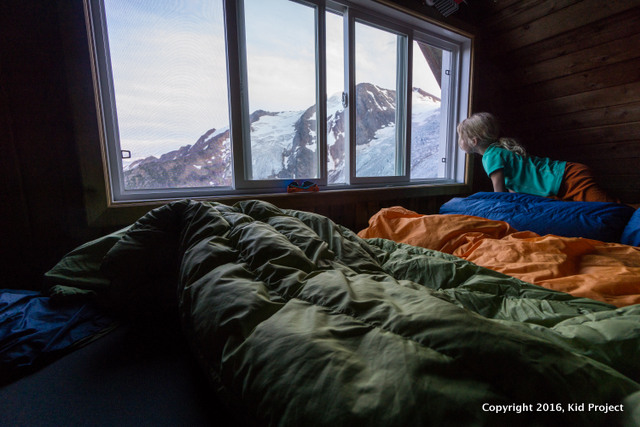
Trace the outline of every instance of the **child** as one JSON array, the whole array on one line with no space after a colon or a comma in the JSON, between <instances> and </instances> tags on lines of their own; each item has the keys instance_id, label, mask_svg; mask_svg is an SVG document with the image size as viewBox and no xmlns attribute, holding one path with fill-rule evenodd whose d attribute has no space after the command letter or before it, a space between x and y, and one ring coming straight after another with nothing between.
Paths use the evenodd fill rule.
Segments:
<instances>
[{"instance_id":1,"label":"child","mask_svg":"<svg viewBox=\"0 0 640 427\"><path fill-rule=\"evenodd\" d=\"M491 114L486 112L474 114L457 125L460 148L467 153L477 153L481 155L484 169L490 178L495 192L510 191L557 198L562 200L583 201L619 202L620 201L607 195L595 182L592 174L588 167L582 164L555 160L527 155L525 149L515 139L500 137L499 121Z\"/></svg>"}]
</instances>

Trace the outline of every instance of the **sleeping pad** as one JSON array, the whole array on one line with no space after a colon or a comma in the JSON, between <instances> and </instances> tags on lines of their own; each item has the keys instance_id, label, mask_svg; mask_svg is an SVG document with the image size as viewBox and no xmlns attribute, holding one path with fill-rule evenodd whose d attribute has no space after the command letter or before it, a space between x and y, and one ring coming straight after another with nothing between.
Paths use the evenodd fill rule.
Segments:
<instances>
[{"instance_id":1,"label":"sleeping pad","mask_svg":"<svg viewBox=\"0 0 640 427\"><path fill-rule=\"evenodd\" d=\"M245 201L230 205L180 200L151 211L131 226L105 254L100 273L111 283L94 290L102 303L121 311L164 309L177 304L185 334L208 379L225 402L252 425L315 426L522 425L617 425L632 415L640 388L640 306L617 307L532 285L441 252L380 239L361 239L353 232L318 214L282 209L261 201ZM63 292L51 281L52 291Z\"/></svg>"}]
</instances>

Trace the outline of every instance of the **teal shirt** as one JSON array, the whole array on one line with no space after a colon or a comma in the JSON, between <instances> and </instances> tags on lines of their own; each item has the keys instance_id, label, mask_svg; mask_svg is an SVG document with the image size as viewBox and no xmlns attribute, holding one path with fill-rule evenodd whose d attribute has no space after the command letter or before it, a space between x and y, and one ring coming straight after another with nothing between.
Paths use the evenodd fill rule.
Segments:
<instances>
[{"instance_id":1,"label":"teal shirt","mask_svg":"<svg viewBox=\"0 0 640 427\"><path fill-rule=\"evenodd\" d=\"M505 178L505 186L509 189L519 193L523 193L547 197L557 195L563 178L566 162L532 156L525 157L501 147L496 144L491 144L482 156L483 166L488 176L502 168Z\"/></svg>"}]
</instances>

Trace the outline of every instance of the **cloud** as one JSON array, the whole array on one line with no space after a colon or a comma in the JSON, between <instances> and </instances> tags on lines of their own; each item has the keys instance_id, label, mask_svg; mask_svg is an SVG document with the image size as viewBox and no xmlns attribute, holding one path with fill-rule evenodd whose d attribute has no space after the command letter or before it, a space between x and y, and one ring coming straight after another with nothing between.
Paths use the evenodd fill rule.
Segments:
<instances>
[{"instance_id":1,"label":"cloud","mask_svg":"<svg viewBox=\"0 0 640 427\"><path fill-rule=\"evenodd\" d=\"M145 28L145 31L129 32L129 37L121 44L118 39L111 41L111 54L117 109L122 141L139 138L142 132L152 132L162 139L164 134L171 134L180 140L179 145L191 144L204 132L213 127L228 126L228 112L226 66L224 40L220 35L193 32L171 28Z\"/></svg>"}]
</instances>

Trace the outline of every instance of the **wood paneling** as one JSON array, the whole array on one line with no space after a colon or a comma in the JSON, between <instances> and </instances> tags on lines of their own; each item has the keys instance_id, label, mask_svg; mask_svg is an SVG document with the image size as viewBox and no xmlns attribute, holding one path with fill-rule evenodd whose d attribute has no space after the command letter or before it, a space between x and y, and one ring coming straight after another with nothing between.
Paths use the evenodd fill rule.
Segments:
<instances>
[{"instance_id":1,"label":"wood paneling","mask_svg":"<svg viewBox=\"0 0 640 427\"><path fill-rule=\"evenodd\" d=\"M3 85L0 83L0 145L2 152L0 156L0 186L3 200L0 206L0 235L3 242L12 241L31 240L31 230L28 207L23 188L22 172L19 167L18 156L13 129L13 117L9 108L9 101L8 94ZM10 278L20 274L22 269L20 266L28 256L29 252L25 247L19 247L14 250L2 250L0 256L2 260L0 276ZM0 64L7 58L0 48ZM10 286L10 283L4 283L3 286ZM2 74L2 69L0 69L0 77Z\"/></svg>"},{"instance_id":2,"label":"wood paneling","mask_svg":"<svg viewBox=\"0 0 640 427\"><path fill-rule=\"evenodd\" d=\"M568 31L591 25L596 25L600 21L618 13L625 12L637 6L637 1L619 0L612 0L605 2L598 0L556 0L543 2L537 1L528 2L518 13L519 19L512 18L496 24L489 22L481 22L481 31L487 31L500 42L495 44L493 52L497 54L508 52L531 45L544 40L559 36ZM495 2L492 7L498 9L505 7L517 8L518 4L506 6L499 2Z\"/></svg>"},{"instance_id":3,"label":"wood paneling","mask_svg":"<svg viewBox=\"0 0 640 427\"><path fill-rule=\"evenodd\" d=\"M601 185L627 203L635 204L640 202L640 105L640 1L555 0L557 1L485 2L483 13L475 20L479 30L477 41L476 86L473 111L493 111L503 120L506 133L522 140L532 154L585 163L593 168Z\"/></svg>"},{"instance_id":4,"label":"wood paneling","mask_svg":"<svg viewBox=\"0 0 640 427\"><path fill-rule=\"evenodd\" d=\"M8 210L7 215L3 215L2 256L0 260L3 281L2 286L21 287L23 283L29 283L31 288L39 286L43 270L66 252L82 233L83 209L81 189L78 185L79 176L64 67L62 46L59 34L57 2L3 1L0 5L0 85L2 89L3 119L1 132L8 143L2 147L2 169L11 179L3 180L1 189L3 210Z\"/></svg>"}]
</instances>

